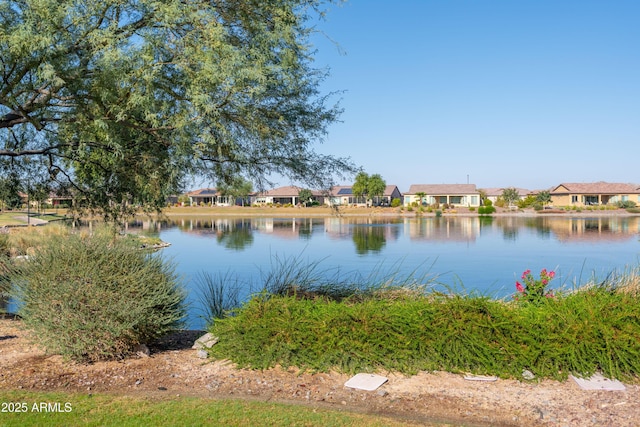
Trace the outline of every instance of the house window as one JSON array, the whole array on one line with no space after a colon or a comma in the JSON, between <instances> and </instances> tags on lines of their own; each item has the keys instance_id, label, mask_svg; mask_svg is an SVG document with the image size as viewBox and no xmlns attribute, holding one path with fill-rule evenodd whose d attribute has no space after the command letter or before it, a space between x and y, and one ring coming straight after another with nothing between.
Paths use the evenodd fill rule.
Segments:
<instances>
[{"instance_id":1,"label":"house window","mask_svg":"<svg viewBox=\"0 0 640 427\"><path fill-rule=\"evenodd\" d=\"M472 206L478 205L478 196L474 196L476 195L470 197L470 205L474 205Z\"/></svg>"},{"instance_id":2,"label":"house window","mask_svg":"<svg viewBox=\"0 0 640 427\"><path fill-rule=\"evenodd\" d=\"M456 205L462 204L462 196L450 196L450 203L453 204L458 204Z\"/></svg>"},{"instance_id":3,"label":"house window","mask_svg":"<svg viewBox=\"0 0 640 427\"><path fill-rule=\"evenodd\" d=\"M571 198L571 203L573 204L578 203L578 196L576 195L572 195Z\"/></svg>"}]
</instances>

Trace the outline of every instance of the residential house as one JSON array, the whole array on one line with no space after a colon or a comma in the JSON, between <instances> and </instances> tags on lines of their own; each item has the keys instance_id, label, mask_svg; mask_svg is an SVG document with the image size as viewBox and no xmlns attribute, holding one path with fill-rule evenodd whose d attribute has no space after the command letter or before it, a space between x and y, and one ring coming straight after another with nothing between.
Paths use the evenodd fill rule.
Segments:
<instances>
[{"instance_id":1,"label":"residential house","mask_svg":"<svg viewBox=\"0 0 640 427\"><path fill-rule=\"evenodd\" d=\"M251 204L256 204L260 205L265 204L281 204L279 205L289 204L296 205L300 203L299 194L303 188L295 186L284 186L278 188L254 194L251 199ZM312 195L316 201L321 204L324 203L324 196L322 192L314 190L311 190Z\"/></svg>"},{"instance_id":2,"label":"residential house","mask_svg":"<svg viewBox=\"0 0 640 427\"><path fill-rule=\"evenodd\" d=\"M383 196L375 196L369 200L365 197L358 197L353 194L352 186L335 186L331 188L329 196L326 200L326 203L333 206L367 206L369 201L372 206L390 206L393 199L401 199L403 196L396 185L387 185L382 195Z\"/></svg>"},{"instance_id":3,"label":"residential house","mask_svg":"<svg viewBox=\"0 0 640 427\"><path fill-rule=\"evenodd\" d=\"M553 206L578 206L601 205L614 204L618 202L631 201L637 204L640 203L640 185L624 183L610 183L601 181L593 183L563 183L553 188L550 192Z\"/></svg>"},{"instance_id":4,"label":"residential house","mask_svg":"<svg viewBox=\"0 0 640 427\"><path fill-rule=\"evenodd\" d=\"M457 207L480 207L480 195L474 184L415 184L410 186L409 191L404 193L404 205L409 206L415 202L421 205L447 205Z\"/></svg>"},{"instance_id":5,"label":"residential house","mask_svg":"<svg viewBox=\"0 0 640 427\"><path fill-rule=\"evenodd\" d=\"M501 198L505 189L508 188L515 188L517 192L520 199L521 200L525 198L532 193L530 190L522 188L512 187L505 187L501 188L489 188L481 189L486 194L486 199L491 200L494 205L500 197Z\"/></svg>"},{"instance_id":6,"label":"residential house","mask_svg":"<svg viewBox=\"0 0 640 427\"><path fill-rule=\"evenodd\" d=\"M230 206L236 204L233 196L223 196L216 188L203 188L187 193L191 206L201 206L205 205L210 206Z\"/></svg>"}]
</instances>

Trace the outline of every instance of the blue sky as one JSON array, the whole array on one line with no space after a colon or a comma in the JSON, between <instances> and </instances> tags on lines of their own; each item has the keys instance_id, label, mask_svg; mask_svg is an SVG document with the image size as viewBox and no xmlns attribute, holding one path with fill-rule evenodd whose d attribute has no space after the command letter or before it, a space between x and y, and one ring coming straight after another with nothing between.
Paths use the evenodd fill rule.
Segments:
<instances>
[{"instance_id":1,"label":"blue sky","mask_svg":"<svg viewBox=\"0 0 640 427\"><path fill-rule=\"evenodd\" d=\"M330 67L330 76L322 85L323 91L345 91L336 97L344 109L341 122L331 126L325 142L316 148L320 152L349 157L369 174L380 173L387 182L406 192L411 184L472 183L481 188L513 186L540 190L565 182L640 182L640 1L452 0L350 0L341 5L331 5L325 20L316 27L324 33L312 39L317 51L315 67Z\"/></svg>"}]
</instances>

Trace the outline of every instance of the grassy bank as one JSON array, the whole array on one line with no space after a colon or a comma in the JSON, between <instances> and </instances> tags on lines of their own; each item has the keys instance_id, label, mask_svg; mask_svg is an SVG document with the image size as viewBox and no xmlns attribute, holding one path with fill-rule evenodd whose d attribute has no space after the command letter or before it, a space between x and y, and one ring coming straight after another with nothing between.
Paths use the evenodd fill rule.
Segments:
<instances>
[{"instance_id":1,"label":"grassy bank","mask_svg":"<svg viewBox=\"0 0 640 427\"><path fill-rule=\"evenodd\" d=\"M176 397L157 399L123 396L25 392L21 391L9 392L0 390L0 400L4 409L0 415L0 425L5 426L106 426L177 425L192 426L209 425L242 426L260 425L279 426L400 426L407 424L375 416L324 410L291 405L235 400L216 400Z\"/></svg>"},{"instance_id":2,"label":"grassy bank","mask_svg":"<svg viewBox=\"0 0 640 427\"><path fill-rule=\"evenodd\" d=\"M565 379L570 372L587 375L599 370L609 377L636 381L640 372L640 300L638 292L638 271L595 284L534 302L502 301L480 296L450 295L390 288L365 295L337 300L302 292L276 295L265 293L256 296L229 317L215 321L210 331L221 339L210 351L210 356L217 359L229 359L243 367L262 369L280 365L325 372L336 369L346 373L383 371L395 371L411 374L421 371L469 372L521 379L525 369L539 378Z\"/></svg>"}]
</instances>

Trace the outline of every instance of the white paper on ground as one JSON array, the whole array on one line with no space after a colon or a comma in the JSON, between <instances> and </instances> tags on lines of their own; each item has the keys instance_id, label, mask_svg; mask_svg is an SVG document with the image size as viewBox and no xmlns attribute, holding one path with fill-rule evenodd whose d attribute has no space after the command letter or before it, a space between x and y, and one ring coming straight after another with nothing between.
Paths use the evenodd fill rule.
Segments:
<instances>
[{"instance_id":1,"label":"white paper on ground","mask_svg":"<svg viewBox=\"0 0 640 427\"><path fill-rule=\"evenodd\" d=\"M490 382L497 381L498 378L495 376L490 376L478 375L468 374L464 376L465 381L466 380L473 381L483 381Z\"/></svg>"},{"instance_id":2,"label":"white paper on ground","mask_svg":"<svg viewBox=\"0 0 640 427\"><path fill-rule=\"evenodd\" d=\"M616 380L612 380L604 377L601 374L597 373L592 376L588 378L580 378L570 375L570 376L582 389L587 390L602 390L615 391L624 390L627 388L620 381Z\"/></svg>"},{"instance_id":3,"label":"white paper on ground","mask_svg":"<svg viewBox=\"0 0 640 427\"><path fill-rule=\"evenodd\" d=\"M347 387L370 391L376 390L378 388L383 384L389 380L385 377L373 374L360 373L356 375L347 381L344 385Z\"/></svg>"}]
</instances>

